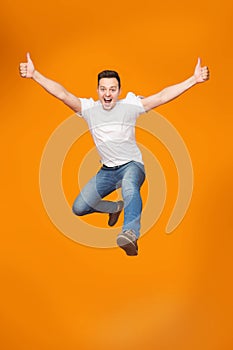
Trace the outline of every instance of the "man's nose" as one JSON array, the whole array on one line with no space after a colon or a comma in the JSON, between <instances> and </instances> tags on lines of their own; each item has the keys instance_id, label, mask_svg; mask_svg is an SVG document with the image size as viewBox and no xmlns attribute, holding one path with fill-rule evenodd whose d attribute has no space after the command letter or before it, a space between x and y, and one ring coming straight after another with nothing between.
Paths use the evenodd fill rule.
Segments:
<instances>
[{"instance_id":1,"label":"man's nose","mask_svg":"<svg viewBox=\"0 0 233 350\"><path fill-rule=\"evenodd\" d=\"M110 96L110 90L106 90L106 96Z\"/></svg>"}]
</instances>

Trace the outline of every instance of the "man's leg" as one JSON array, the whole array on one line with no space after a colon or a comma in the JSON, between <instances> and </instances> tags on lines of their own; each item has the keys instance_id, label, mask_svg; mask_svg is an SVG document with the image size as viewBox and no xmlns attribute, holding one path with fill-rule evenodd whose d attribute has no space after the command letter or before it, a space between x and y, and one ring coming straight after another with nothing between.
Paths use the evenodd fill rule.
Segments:
<instances>
[{"instance_id":1,"label":"man's leg","mask_svg":"<svg viewBox=\"0 0 233 350\"><path fill-rule=\"evenodd\" d=\"M140 193L140 189L145 179L145 174L144 167L141 163L135 162L130 162L124 170L124 173L122 181L122 194L124 202L124 219L123 232L118 236L117 241L118 245L125 250L128 255L137 255L138 251L137 243L140 233L140 225L142 206L142 202Z\"/></svg>"},{"instance_id":2,"label":"man's leg","mask_svg":"<svg viewBox=\"0 0 233 350\"><path fill-rule=\"evenodd\" d=\"M122 206L117 202L102 200L105 196L116 190L116 183L114 182L114 178L110 177L109 174L102 169L100 169L96 175L87 183L78 196L75 200L72 209L75 215L81 216L95 212L106 213L114 213L119 211L119 205L121 208L122 211Z\"/></svg>"}]
</instances>

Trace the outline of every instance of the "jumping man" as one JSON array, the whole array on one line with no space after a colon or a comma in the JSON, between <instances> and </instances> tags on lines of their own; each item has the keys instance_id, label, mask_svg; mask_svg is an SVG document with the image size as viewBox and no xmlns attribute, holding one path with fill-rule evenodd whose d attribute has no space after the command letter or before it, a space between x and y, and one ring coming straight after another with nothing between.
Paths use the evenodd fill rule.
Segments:
<instances>
[{"instance_id":1,"label":"jumping man","mask_svg":"<svg viewBox=\"0 0 233 350\"><path fill-rule=\"evenodd\" d=\"M201 67L201 62L199 58L192 76L182 82L168 87L153 95L141 98L130 91L123 100L118 98L121 92L121 81L117 72L110 70L105 70L98 74L98 84L97 88L98 100L77 97L68 91L60 84L46 77L36 70L28 52L27 55L27 62L20 64L20 75L24 78L31 78L40 85L49 93L63 102L79 116L86 120L101 159L101 167L97 173L84 187L74 202L72 209L74 214L80 216L96 212L108 214L108 226L115 226L120 214L124 208L124 221L122 231L117 237L117 244L130 256L138 255L138 246L137 242L140 235L140 223L142 208L140 189L145 179L145 171L141 153L135 141L135 125L138 116L150 110L168 102L176 98L192 87L209 79L209 71L207 66ZM123 199L116 202L102 199L118 188L121 188Z\"/></svg>"}]
</instances>

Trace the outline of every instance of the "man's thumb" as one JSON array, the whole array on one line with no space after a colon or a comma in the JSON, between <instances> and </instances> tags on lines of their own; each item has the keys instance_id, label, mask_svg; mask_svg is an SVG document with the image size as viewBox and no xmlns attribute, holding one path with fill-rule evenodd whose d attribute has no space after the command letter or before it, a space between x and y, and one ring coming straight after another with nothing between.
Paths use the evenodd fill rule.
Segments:
<instances>
[{"instance_id":1,"label":"man's thumb","mask_svg":"<svg viewBox=\"0 0 233 350\"><path fill-rule=\"evenodd\" d=\"M27 61L31 60L30 55L29 51L28 53L27 51L26 58L27 56Z\"/></svg>"},{"instance_id":2,"label":"man's thumb","mask_svg":"<svg viewBox=\"0 0 233 350\"><path fill-rule=\"evenodd\" d=\"M198 67L201 66L201 59L202 58L198 57L197 65Z\"/></svg>"}]
</instances>

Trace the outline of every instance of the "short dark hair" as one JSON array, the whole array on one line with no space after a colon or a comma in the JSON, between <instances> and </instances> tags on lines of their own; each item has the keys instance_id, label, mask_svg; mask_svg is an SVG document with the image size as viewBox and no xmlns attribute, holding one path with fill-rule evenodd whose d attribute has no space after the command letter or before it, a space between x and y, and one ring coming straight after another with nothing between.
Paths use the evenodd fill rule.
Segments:
<instances>
[{"instance_id":1,"label":"short dark hair","mask_svg":"<svg viewBox=\"0 0 233 350\"><path fill-rule=\"evenodd\" d=\"M119 75L116 71L110 70L105 70L101 72L98 75L98 85L99 87L99 83L100 79L105 78L116 78L118 82L118 86L120 90L121 86L121 83Z\"/></svg>"}]
</instances>

